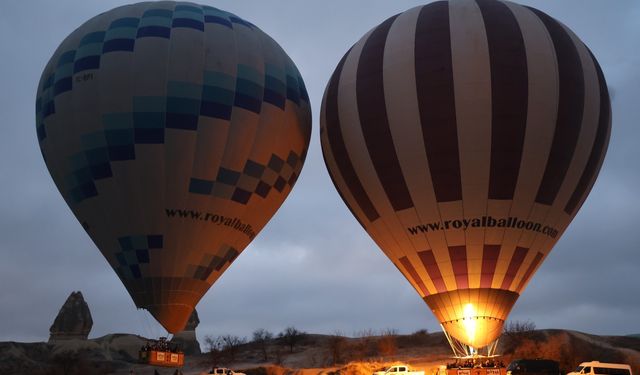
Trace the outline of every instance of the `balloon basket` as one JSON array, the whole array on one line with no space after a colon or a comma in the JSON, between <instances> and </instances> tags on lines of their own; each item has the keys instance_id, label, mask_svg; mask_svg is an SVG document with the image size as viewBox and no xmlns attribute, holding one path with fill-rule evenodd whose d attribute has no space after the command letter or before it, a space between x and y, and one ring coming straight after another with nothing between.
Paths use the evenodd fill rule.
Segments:
<instances>
[{"instance_id":1,"label":"balloon basket","mask_svg":"<svg viewBox=\"0 0 640 375\"><path fill-rule=\"evenodd\" d=\"M461 342L448 334L443 327L443 331L454 353L455 362L447 364L446 375L506 375L506 366L502 361L497 359L496 351L498 344L498 339L483 348L475 348Z\"/></svg>"},{"instance_id":2,"label":"balloon basket","mask_svg":"<svg viewBox=\"0 0 640 375\"><path fill-rule=\"evenodd\" d=\"M150 344L149 341L139 352L139 363L141 363L155 366L168 367L182 367L184 364L184 353L176 347L171 347L164 336L157 340L152 340Z\"/></svg>"},{"instance_id":3,"label":"balloon basket","mask_svg":"<svg viewBox=\"0 0 640 375\"><path fill-rule=\"evenodd\" d=\"M139 362L145 364L156 366L167 367L182 367L184 364L184 353L178 353L162 351L150 350L149 351L141 350L139 353Z\"/></svg>"}]
</instances>

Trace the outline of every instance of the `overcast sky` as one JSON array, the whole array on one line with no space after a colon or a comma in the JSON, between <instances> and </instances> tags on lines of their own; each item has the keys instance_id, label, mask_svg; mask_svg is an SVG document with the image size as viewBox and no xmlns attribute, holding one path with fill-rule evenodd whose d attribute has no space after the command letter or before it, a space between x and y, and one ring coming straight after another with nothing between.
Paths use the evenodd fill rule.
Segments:
<instances>
[{"instance_id":1,"label":"overcast sky","mask_svg":"<svg viewBox=\"0 0 640 375\"><path fill-rule=\"evenodd\" d=\"M200 0L251 21L279 42L297 65L308 87L313 113L313 130L308 159L293 192L265 229L208 292L197 307L201 322L197 330L200 340L206 335L233 334L248 336L259 327L276 333L291 325L308 332L329 334L338 330L350 335L362 330L394 328L405 334L421 329L437 331L440 326L420 297L351 216L333 187L322 160L318 134L320 105L324 88L339 59L364 33L389 17L424 2L393 0L290 0L220 1ZM0 145L0 341L42 341L48 338L49 328L63 302L72 291L81 290L90 307L94 323L90 338L120 331L154 337L166 333L146 312L137 311L125 288L69 210L56 189L40 155L35 129L35 94L42 70L61 40L87 19L128 1L0 0L0 110L2 135ZM613 97L613 128L608 153L599 178L584 206L518 301L510 317L516 320L532 320L538 328L564 328L599 334L640 334L640 167L640 129L638 125L640 100L640 2L632 0L517 1L535 6L569 26L589 46L601 64Z\"/></svg>"}]
</instances>

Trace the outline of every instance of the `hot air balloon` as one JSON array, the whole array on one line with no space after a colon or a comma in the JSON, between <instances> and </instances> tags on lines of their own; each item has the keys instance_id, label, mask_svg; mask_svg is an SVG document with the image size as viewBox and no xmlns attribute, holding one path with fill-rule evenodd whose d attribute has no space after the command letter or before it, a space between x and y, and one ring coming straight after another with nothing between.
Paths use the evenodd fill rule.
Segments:
<instances>
[{"instance_id":1,"label":"hot air balloon","mask_svg":"<svg viewBox=\"0 0 640 375\"><path fill-rule=\"evenodd\" d=\"M159 1L122 6L96 16L77 28L61 43L44 69L37 93L36 112L37 135L45 162L57 187L70 208L124 284L138 308L147 309L171 334L182 330L198 301L267 223L290 192L301 171L309 143L311 128L309 99L298 69L278 44L255 25L235 15L215 8L182 2Z\"/></svg>"},{"instance_id":2,"label":"hot air balloon","mask_svg":"<svg viewBox=\"0 0 640 375\"><path fill-rule=\"evenodd\" d=\"M326 166L340 195L356 219L413 286L438 319L456 354L463 356L481 352L495 353L495 343L515 302L578 211L592 187L601 166L609 140L611 121L610 102L605 80L595 57L571 30L541 11L505 1L487 0L451 0L416 7L385 20L362 37L342 58L327 85L321 110L321 143Z\"/></svg>"}]
</instances>

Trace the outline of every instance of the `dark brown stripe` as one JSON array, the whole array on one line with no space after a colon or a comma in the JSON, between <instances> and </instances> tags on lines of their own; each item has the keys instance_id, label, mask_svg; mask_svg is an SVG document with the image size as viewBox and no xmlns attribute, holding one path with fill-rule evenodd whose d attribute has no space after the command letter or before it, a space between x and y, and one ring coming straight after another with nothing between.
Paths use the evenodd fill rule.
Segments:
<instances>
[{"instance_id":1,"label":"dark brown stripe","mask_svg":"<svg viewBox=\"0 0 640 375\"><path fill-rule=\"evenodd\" d=\"M516 247L516 248L510 262L501 286L501 289L509 289L526 256L529 249L520 247Z\"/></svg>"},{"instance_id":2,"label":"dark brown stripe","mask_svg":"<svg viewBox=\"0 0 640 375\"><path fill-rule=\"evenodd\" d=\"M605 152L608 141L611 123L611 111L609 94L605 78L601 69L593 54L590 53L592 59L597 70L598 80L600 84L600 107L598 125L596 136L592 150L587 163L574 192L571 196L564 209L566 213L570 215L574 213L578 205L584 196L591 182L600 169L602 157Z\"/></svg>"},{"instance_id":3,"label":"dark brown stripe","mask_svg":"<svg viewBox=\"0 0 640 375\"><path fill-rule=\"evenodd\" d=\"M417 22L415 40L415 70L417 94L422 132L435 194L438 202L444 202L462 200L462 194L456 120L453 75L449 23L448 2L438 1L422 7Z\"/></svg>"},{"instance_id":4,"label":"dark brown stripe","mask_svg":"<svg viewBox=\"0 0 640 375\"><path fill-rule=\"evenodd\" d=\"M429 293L423 282L410 262L407 257L403 257L399 259L399 260L407 271L415 283L425 296L429 296Z\"/></svg>"},{"instance_id":5,"label":"dark brown stripe","mask_svg":"<svg viewBox=\"0 0 640 375\"><path fill-rule=\"evenodd\" d=\"M377 27L371 34L364 45L358 63L356 86L357 102L361 128L367 148L377 175L394 210L398 211L413 207L413 203L400 166L389 126L386 108L383 78L383 63L386 40L390 28L397 15L388 19Z\"/></svg>"},{"instance_id":6,"label":"dark brown stripe","mask_svg":"<svg viewBox=\"0 0 640 375\"><path fill-rule=\"evenodd\" d=\"M559 81L559 97L557 121L551 148L546 167L536 198L536 202L547 205L551 205L555 199L563 181L574 153L582 123L585 90L584 83L583 70L578 52L571 38L561 24L544 13L533 8L529 8L541 19L548 31L553 42L557 58Z\"/></svg>"},{"instance_id":7,"label":"dark brown stripe","mask_svg":"<svg viewBox=\"0 0 640 375\"><path fill-rule=\"evenodd\" d=\"M346 184L357 203L371 223L380 217L378 213L363 187L356 173L347 151L341 130L341 126L338 113L338 84L345 60L351 51L348 51L339 63L330 80L327 92L325 116L327 136L332 153L337 166Z\"/></svg>"},{"instance_id":8,"label":"dark brown stripe","mask_svg":"<svg viewBox=\"0 0 640 375\"><path fill-rule=\"evenodd\" d=\"M468 280L468 274L467 257L466 246L449 246L449 254L452 265L453 270L456 280L457 289L466 289L469 287Z\"/></svg>"},{"instance_id":9,"label":"dark brown stripe","mask_svg":"<svg viewBox=\"0 0 640 375\"><path fill-rule=\"evenodd\" d=\"M528 77L526 51L520 28L516 19L510 9L503 3L496 0L476 0L483 16L488 45L491 75L492 117L491 152L489 191L489 199L513 199L519 173L525 134L528 103Z\"/></svg>"},{"instance_id":10,"label":"dark brown stripe","mask_svg":"<svg viewBox=\"0 0 640 375\"><path fill-rule=\"evenodd\" d=\"M501 245L484 245L483 252L482 260L481 279L480 288L491 288L492 282L495 274L495 270L499 256Z\"/></svg>"},{"instance_id":11,"label":"dark brown stripe","mask_svg":"<svg viewBox=\"0 0 640 375\"><path fill-rule=\"evenodd\" d=\"M324 151L323 150L322 154L324 162L327 167L328 168L326 168L330 178L340 197L343 201L351 213L358 222L363 228L363 229L367 230L367 228L357 215L352 207L344 196L342 191L339 189L335 179L334 175L331 170L328 166L327 159ZM324 129L321 128L321 133Z\"/></svg>"},{"instance_id":12,"label":"dark brown stripe","mask_svg":"<svg viewBox=\"0 0 640 375\"><path fill-rule=\"evenodd\" d=\"M436 261L432 250L428 250L426 251L418 252L418 255L422 262L426 270L438 293L446 292L447 289Z\"/></svg>"},{"instance_id":13,"label":"dark brown stripe","mask_svg":"<svg viewBox=\"0 0 640 375\"><path fill-rule=\"evenodd\" d=\"M521 280L516 290L519 294L522 290L522 289L527 281L532 275L536 268L540 263L542 259L543 255L542 253L538 252Z\"/></svg>"}]
</instances>

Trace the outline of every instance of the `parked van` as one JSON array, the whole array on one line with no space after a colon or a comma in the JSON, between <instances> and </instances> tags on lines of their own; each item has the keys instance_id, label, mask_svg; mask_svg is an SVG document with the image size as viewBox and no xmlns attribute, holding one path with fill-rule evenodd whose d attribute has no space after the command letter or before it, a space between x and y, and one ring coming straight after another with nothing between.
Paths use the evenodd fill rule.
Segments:
<instances>
[{"instance_id":1,"label":"parked van","mask_svg":"<svg viewBox=\"0 0 640 375\"><path fill-rule=\"evenodd\" d=\"M555 361L546 359L515 359L507 366L507 375L560 375L559 363Z\"/></svg>"},{"instance_id":2,"label":"parked van","mask_svg":"<svg viewBox=\"0 0 640 375\"><path fill-rule=\"evenodd\" d=\"M567 375L633 375L630 365L624 364L606 363L595 361L589 362L584 362L579 365L574 372L567 373Z\"/></svg>"}]
</instances>

